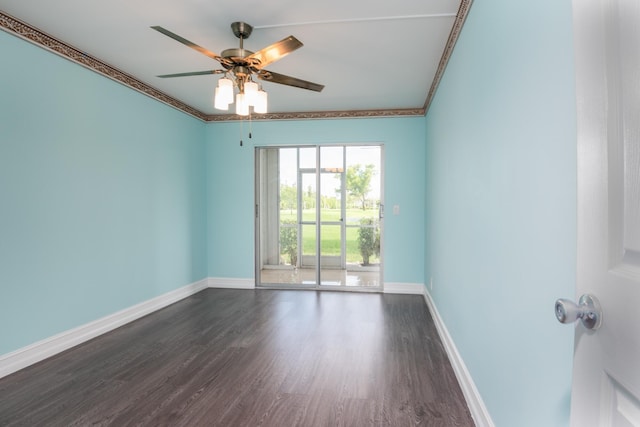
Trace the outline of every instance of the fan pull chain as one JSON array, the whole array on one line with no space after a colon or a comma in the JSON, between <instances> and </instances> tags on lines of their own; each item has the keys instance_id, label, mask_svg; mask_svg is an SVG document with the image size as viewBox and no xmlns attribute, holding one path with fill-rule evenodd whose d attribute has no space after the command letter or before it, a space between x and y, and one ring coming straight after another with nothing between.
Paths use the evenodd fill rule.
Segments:
<instances>
[{"instance_id":1,"label":"fan pull chain","mask_svg":"<svg viewBox=\"0 0 640 427\"><path fill-rule=\"evenodd\" d=\"M244 121L241 117L240 122L240 146L243 146L243 138L242 140L243 134L243 125ZM249 131L248 135L249 139L252 139L252 115L250 111L249 116Z\"/></svg>"}]
</instances>

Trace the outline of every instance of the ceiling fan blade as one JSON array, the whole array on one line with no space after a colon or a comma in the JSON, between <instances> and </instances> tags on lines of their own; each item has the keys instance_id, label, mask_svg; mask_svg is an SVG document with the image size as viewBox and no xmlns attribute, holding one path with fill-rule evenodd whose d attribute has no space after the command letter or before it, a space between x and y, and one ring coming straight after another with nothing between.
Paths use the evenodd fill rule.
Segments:
<instances>
[{"instance_id":1,"label":"ceiling fan blade","mask_svg":"<svg viewBox=\"0 0 640 427\"><path fill-rule=\"evenodd\" d=\"M288 76L281 74L264 70L260 70L258 73L258 77L262 80L285 85L306 89L318 92L322 92L324 85L319 84Z\"/></svg>"},{"instance_id":2,"label":"ceiling fan blade","mask_svg":"<svg viewBox=\"0 0 640 427\"><path fill-rule=\"evenodd\" d=\"M211 58L219 61L222 59L219 55L208 50L180 36L162 27L158 26L151 26L151 28L179 42L207 56Z\"/></svg>"},{"instance_id":3,"label":"ceiling fan blade","mask_svg":"<svg viewBox=\"0 0 640 427\"><path fill-rule=\"evenodd\" d=\"M303 46L303 43L301 42L293 36L290 36L282 40L264 48L259 51L252 54L245 58L245 60L250 61L253 67L257 69L261 69L266 66L280 59L295 50Z\"/></svg>"},{"instance_id":4,"label":"ceiling fan blade","mask_svg":"<svg viewBox=\"0 0 640 427\"><path fill-rule=\"evenodd\" d=\"M225 70L205 70L207 71L188 72L172 74L159 75L156 77L165 78L181 77L190 76L204 75L215 74L221 74L225 72Z\"/></svg>"}]
</instances>

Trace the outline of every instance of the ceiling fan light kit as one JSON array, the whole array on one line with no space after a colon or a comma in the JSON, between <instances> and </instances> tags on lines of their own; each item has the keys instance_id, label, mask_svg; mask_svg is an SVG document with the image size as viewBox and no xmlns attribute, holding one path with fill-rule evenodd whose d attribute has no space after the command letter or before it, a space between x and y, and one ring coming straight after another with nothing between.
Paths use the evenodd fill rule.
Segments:
<instances>
[{"instance_id":1,"label":"ceiling fan light kit","mask_svg":"<svg viewBox=\"0 0 640 427\"><path fill-rule=\"evenodd\" d=\"M244 93L238 93L236 96L236 114L240 115L241 116L245 116L249 115L249 106L248 102Z\"/></svg>"},{"instance_id":2,"label":"ceiling fan light kit","mask_svg":"<svg viewBox=\"0 0 640 427\"><path fill-rule=\"evenodd\" d=\"M233 103L233 81L225 77L218 80L218 84L215 90L214 105L216 109L224 110L228 110L229 104Z\"/></svg>"},{"instance_id":3,"label":"ceiling fan light kit","mask_svg":"<svg viewBox=\"0 0 640 427\"><path fill-rule=\"evenodd\" d=\"M234 34L240 41L239 48L225 49L220 56L170 31L158 26L152 26L151 28L219 62L224 69L161 75L157 77L166 78L213 74L225 74L218 81L214 94L214 108L228 112L230 104L234 103L234 89L238 89L235 96L236 114L242 116L249 115L252 107L254 113L263 114L267 113L268 96L261 86L252 79L254 75L261 80L301 88L318 92L322 91L323 85L268 71L263 68L304 45L292 35L255 53L244 49L243 41L251 35L253 27L245 22L235 22L230 25Z\"/></svg>"},{"instance_id":4,"label":"ceiling fan light kit","mask_svg":"<svg viewBox=\"0 0 640 427\"><path fill-rule=\"evenodd\" d=\"M267 91L266 93L263 89L257 91L256 97L256 101L253 108L254 108L254 112L258 114L263 114L267 113L268 99Z\"/></svg>"}]
</instances>

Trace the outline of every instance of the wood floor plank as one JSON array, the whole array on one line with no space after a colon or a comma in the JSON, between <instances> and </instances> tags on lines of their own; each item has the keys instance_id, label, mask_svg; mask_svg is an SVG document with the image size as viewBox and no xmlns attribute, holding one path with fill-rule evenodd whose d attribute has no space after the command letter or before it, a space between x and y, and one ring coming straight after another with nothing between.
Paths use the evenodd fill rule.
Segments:
<instances>
[{"instance_id":1,"label":"wood floor plank","mask_svg":"<svg viewBox=\"0 0 640 427\"><path fill-rule=\"evenodd\" d=\"M257 290L208 289L175 304L0 380L0 426L7 426L313 426L474 426L467 407L422 296L334 292Z\"/></svg>"}]
</instances>

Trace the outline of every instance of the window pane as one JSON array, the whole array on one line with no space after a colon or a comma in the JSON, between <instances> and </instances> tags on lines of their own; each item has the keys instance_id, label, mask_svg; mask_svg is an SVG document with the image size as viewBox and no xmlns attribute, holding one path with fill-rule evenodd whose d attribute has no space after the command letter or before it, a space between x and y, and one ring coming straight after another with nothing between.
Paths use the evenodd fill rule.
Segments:
<instances>
[{"instance_id":1,"label":"window pane","mask_svg":"<svg viewBox=\"0 0 640 427\"><path fill-rule=\"evenodd\" d=\"M315 259L316 255L316 228L315 224L305 224L301 226L302 255L303 257L302 263L302 267L312 267L316 265Z\"/></svg>"},{"instance_id":2,"label":"window pane","mask_svg":"<svg viewBox=\"0 0 640 427\"><path fill-rule=\"evenodd\" d=\"M321 225L321 252L322 256L340 256L341 252L341 225Z\"/></svg>"},{"instance_id":3,"label":"window pane","mask_svg":"<svg viewBox=\"0 0 640 427\"><path fill-rule=\"evenodd\" d=\"M297 204L298 200L297 193L297 174L296 170L297 158L297 149L279 149L279 190L280 212L280 219L281 223L291 221L289 220L297 221Z\"/></svg>"},{"instance_id":4,"label":"window pane","mask_svg":"<svg viewBox=\"0 0 640 427\"><path fill-rule=\"evenodd\" d=\"M347 264L366 266L380 263L380 231L379 222L373 219L363 218L359 227L347 227L346 231L347 235L346 246Z\"/></svg>"},{"instance_id":5,"label":"window pane","mask_svg":"<svg viewBox=\"0 0 640 427\"><path fill-rule=\"evenodd\" d=\"M343 168L343 147L321 147L321 161L320 159L321 168L326 172L341 172Z\"/></svg>"},{"instance_id":6,"label":"window pane","mask_svg":"<svg viewBox=\"0 0 640 427\"><path fill-rule=\"evenodd\" d=\"M311 169L315 170L316 166L316 147L305 147L299 149L300 157L300 169Z\"/></svg>"},{"instance_id":7,"label":"window pane","mask_svg":"<svg viewBox=\"0 0 640 427\"><path fill-rule=\"evenodd\" d=\"M295 220L285 220L280 226L280 234L279 238L280 248L280 265L286 265L297 266L298 254L298 244L297 231L298 229Z\"/></svg>"},{"instance_id":8,"label":"window pane","mask_svg":"<svg viewBox=\"0 0 640 427\"><path fill-rule=\"evenodd\" d=\"M320 208L321 220L323 222L329 221L333 222L337 221L341 221L342 216L341 207L341 174L337 173L321 173L321 204Z\"/></svg>"}]
</instances>

